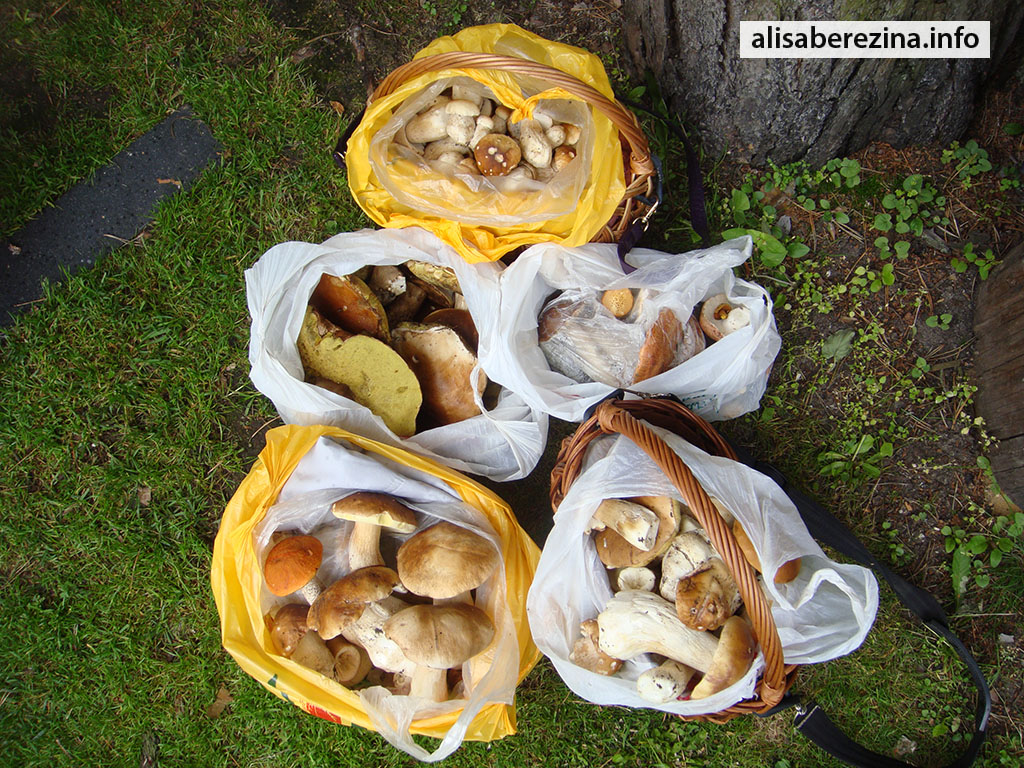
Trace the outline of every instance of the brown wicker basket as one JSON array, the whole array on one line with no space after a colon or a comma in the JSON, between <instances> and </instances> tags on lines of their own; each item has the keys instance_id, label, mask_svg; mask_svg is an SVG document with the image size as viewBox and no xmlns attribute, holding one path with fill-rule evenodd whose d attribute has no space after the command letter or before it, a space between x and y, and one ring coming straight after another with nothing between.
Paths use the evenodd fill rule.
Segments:
<instances>
[{"instance_id":1,"label":"brown wicker basket","mask_svg":"<svg viewBox=\"0 0 1024 768\"><path fill-rule=\"evenodd\" d=\"M652 425L671 431L710 454L736 460L736 456L729 444L704 420L676 401L666 398L650 398L639 400L607 400L599 404L593 416L582 423L575 432L563 441L551 475L551 506L555 511L581 471L585 454L590 443L602 435L623 435L640 447L669 478L722 557L736 581L755 635L765 658L765 670L755 689L755 696L719 712L685 718L723 723L738 715L763 713L778 705L795 679L797 666L784 664L780 639L767 601L756 581L755 573L744 557L731 530L692 473L677 455L648 425Z\"/></svg>"},{"instance_id":2,"label":"brown wicker basket","mask_svg":"<svg viewBox=\"0 0 1024 768\"><path fill-rule=\"evenodd\" d=\"M368 100L368 105L392 93L406 82L423 74L448 70L496 70L535 78L561 88L583 100L606 116L618 130L624 158L626 190L613 216L590 241L595 242L617 242L633 222L653 213L652 205L655 181L655 167L651 157L648 144L635 115L615 100L609 98L591 86L558 69L522 58L494 54L460 51L451 51L412 60L392 71L377 87Z\"/></svg>"}]
</instances>

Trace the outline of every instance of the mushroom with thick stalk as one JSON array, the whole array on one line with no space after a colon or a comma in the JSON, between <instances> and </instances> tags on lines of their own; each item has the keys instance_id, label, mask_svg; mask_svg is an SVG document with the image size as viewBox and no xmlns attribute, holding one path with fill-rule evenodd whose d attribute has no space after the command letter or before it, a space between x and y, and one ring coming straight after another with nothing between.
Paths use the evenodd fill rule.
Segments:
<instances>
[{"instance_id":1,"label":"mushroom with thick stalk","mask_svg":"<svg viewBox=\"0 0 1024 768\"><path fill-rule=\"evenodd\" d=\"M365 649L375 667L390 673L410 675L415 666L403 653L399 647L384 634L384 624L391 616L408 607L406 603L392 595L377 602L366 604L360 617L343 629L342 636L348 641Z\"/></svg>"},{"instance_id":2,"label":"mushroom with thick stalk","mask_svg":"<svg viewBox=\"0 0 1024 768\"><path fill-rule=\"evenodd\" d=\"M749 669L757 653L757 645L750 624L740 616L732 616L725 623L720 634L718 645L710 665L701 679L691 693L691 699L699 699L708 697L725 689L742 679Z\"/></svg>"},{"instance_id":3,"label":"mushroom with thick stalk","mask_svg":"<svg viewBox=\"0 0 1024 768\"><path fill-rule=\"evenodd\" d=\"M733 520L732 531L745 558L748 562L758 573L762 573L762 566L754 545L738 520ZM774 584L784 584L790 582L798 575L801 564L801 558L795 558L785 562L777 569L773 578Z\"/></svg>"},{"instance_id":4,"label":"mushroom with thick stalk","mask_svg":"<svg viewBox=\"0 0 1024 768\"><path fill-rule=\"evenodd\" d=\"M316 632L307 631L300 639L290 658L297 663L313 670L326 677L334 679L334 657L328 649L324 641Z\"/></svg>"},{"instance_id":5,"label":"mushroom with thick stalk","mask_svg":"<svg viewBox=\"0 0 1024 768\"><path fill-rule=\"evenodd\" d=\"M632 566L646 566L664 554L678 530L682 517L682 503L668 497L636 497L628 500L641 505L654 512L658 519L657 534L653 546L648 550L639 549L613 530L606 528L595 533L594 542L599 558L608 568L624 568Z\"/></svg>"},{"instance_id":6,"label":"mushroom with thick stalk","mask_svg":"<svg viewBox=\"0 0 1024 768\"><path fill-rule=\"evenodd\" d=\"M663 704L680 699L684 696L687 685L696 673L694 669L670 659L663 662L656 667L646 670L638 677L636 685L638 694L643 698L654 703Z\"/></svg>"},{"instance_id":7,"label":"mushroom with thick stalk","mask_svg":"<svg viewBox=\"0 0 1024 768\"><path fill-rule=\"evenodd\" d=\"M463 664L482 651L491 643L495 632L493 622L485 612L474 606L460 602L440 605L413 605L395 614L384 625L385 635L399 647L409 660L417 664L412 675L411 695L427 698L433 701L444 701L448 698L447 669Z\"/></svg>"},{"instance_id":8,"label":"mushroom with thick stalk","mask_svg":"<svg viewBox=\"0 0 1024 768\"><path fill-rule=\"evenodd\" d=\"M654 545L657 538L659 527L658 515L643 505L623 499L604 499L595 511L585 532L610 528L620 535L632 546L648 552Z\"/></svg>"},{"instance_id":9,"label":"mushroom with thick stalk","mask_svg":"<svg viewBox=\"0 0 1024 768\"><path fill-rule=\"evenodd\" d=\"M372 663L365 649L347 641L340 637L335 637L326 641L326 645L334 658L334 678L341 684L347 687L358 684L365 678L372 667Z\"/></svg>"},{"instance_id":10,"label":"mushroom with thick stalk","mask_svg":"<svg viewBox=\"0 0 1024 768\"><path fill-rule=\"evenodd\" d=\"M367 566L385 564L380 552L380 535L383 529L393 530L399 533L409 533L416 529L415 512L390 495L380 493L364 491L353 493L333 503L332 510L334 517L354 522L349 544L349 567L354 571Z\"/></svg>"},{"instance_id":11,"label":"mushroom with thick stalk","mask_svg":"<svg viewBox=\"0 0 1024 768\"><path fill-rule=\"evenodd\" d=\"M742 632L744 625L750 633L750 626L740 617L731 617L723 627L723 637L728 629L728 643L721 649L721 641L709 632L689 629L679 620L673 605L655 593L639 591L623 591L614 595L598 617L600 649L611 656L625 660L647 653L653 653L681 663L706 674L714 672L714 679L702 690L708 690L720 680L731 680L730 685L747 673L757 648L749 634L750 643L745 643Z\"/></svg>"},{"instance_id":12,"label":"mushroom with thick stalk","mask_svg":"<svg viewBox=\"0 0 1024 768\"><path fill-rule=\"evenodd\" d=\"M268 589L276 596L283 597L298 591L309 602L314 601L323 587L316 575L322 561L323 545L316 537L305 534L289 536L281 539L269 550L264 565L264 576Z\"/></svg>"},{"instance_id":13,"label":"mushroom with thick stalk","mask_svg":"<svg viewBox=\"0 0 1024 768\"><path fill-rule=\"evenodd\" d=\"M345 628L361 616L367 604L377 602L391 594L399 583L398 573L385 566L368 566L352 572L331 584L321 593L309 608L306 620L307 628L318 632L324 640L339 636Z\"/></svg>"}]
</instances>

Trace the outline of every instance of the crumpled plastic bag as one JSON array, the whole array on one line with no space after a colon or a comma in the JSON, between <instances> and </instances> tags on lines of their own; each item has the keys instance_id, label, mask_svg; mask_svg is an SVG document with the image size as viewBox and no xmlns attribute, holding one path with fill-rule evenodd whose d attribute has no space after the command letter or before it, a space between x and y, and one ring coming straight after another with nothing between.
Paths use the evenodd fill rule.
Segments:
<instances>
[{"instance_id":1,"label":"crumpled plastic bag","mask_svg":"<svg viewBox=\"0 0 1024 768\"><path fill-rule=\"evenodd\" d=\"M271 248L244 274L251 322L249 357L253 384L273 402L285 423L336 425L391 444L407 447L462 471L502 481L523 478L534 468L545 448L548 424L546 415L528 406L522 398L505 388L490 411L477 396L481 414L455 423L423 431L403 439L390 430L379 416L351 399L305 382L296 341L310 295L323 274L348 275L365 265L396 264L418 259L454 269L483 345L494 332L499 302L498 264L468 264L428 231L416 228L401 230L364 230L336 235L321 244L286 242ZM502 374L480 360L478 367L490 378L500 382Z\"/></svg>"},{"instance_id":2,"label":"crumpled plastic bag","mask_svg":"<svg viewBox=\"0 0 1024 768\"><path fill-rule=\"evenodd\" d=\"M659 706L637 695L635 683L642 671L656 664L647 654L625 664L614 676L606 677L578 667L568 660L582 621L598 616L613 595L606 566L600 561L591 535L584 530L602 499L642 496L681 496L658 466L627 437L606 435L590 444L583 469L560 504L527 598L527 611L534 640L568 686L579 696L595 704L655 709L682 716L719 712L752 695L765 661L761 652L743 680L705 699L676 701ZM857 565L831 561L808 532L794 504L770 478L736 461L709 455L671 432L648 425L686 464L706 492L732 511L754 544L765 573L773 574L780 565L796 557L802 558L800 571L794 581L776 585L772 579L761 579L779 633L785 664L819 663L853 652L864 640L874 621L878 603L878 586L872 571Z\"/></svg>"},{"instance_id":3,"label":"crumpled plastic bag","mask_svg":"<svg viewBox=\"0 0 1024 768\"><path fill-rule=\"evenodd\" d=\"M625 385L620 381L582 381L553 369L538 340L539 316L554 294L568 293L570 297L624 287L649 290L654 297L643 306L646 316L635 329L621 328L620 333L635 336L631 341L605 335L598 326L588 333L585 319L574 338L577 351L591 350L590 359L604 360L603 369L619 368L624 374L635 369L623 349L634 349L662 308L671 309L683 325L705 298L721 293L750 312L750 323L656 376L628 385L630 392L674 395L697 414L710 421L729 419L757 409L765 389L770 369L781 346L768 293L759 285L736 277L732 270L751 256L752 242L748 235L699 251L676 255L645 249L632 249L626 259L638 269L624 276L615 245L591 243L571 248L553 244L538 244L524 251L501 275L501 312L494 334L480 350L480 359L500 372L498 380L535 408L565 421L581 421L589 408ZM606 323L618 322L608 316Z\"/></svg>"},{"instance_id":4,"label":"crumpled plastic bag","mask_svg":"<svg viewBox=\"0 0 1024 768\"><path fill-rule=\"evenodd\" d=\"M479 484L429 459L329 426L286 426L269 430L264 450L227 505L214 546L210 580L221 622L223 645L244 670L274 694L315 715L342 725L354 724L380 733L389 743L420 760L435 762L453 753L464 740L491 741L515 732L514 689L540 658L526 623L524 597L540 554L536 546L519 525L507 504ZM393 694L378 686L353 691L276 653L263 617L275 602L263 587L261 557L274 530L317 533L331 517L330 502L357 490L378 491L403 498L420 513L420 528L444 518L488 538L502 554L502 572L477 592L477 604L490 614L496 625L495 641L481 656L478 666L465 665L464 675L475 680L469 698L436 704ZM351 523L331 527L327 544L344 554ZM340 576L347 558L327 557L325 576ZM442 739L432 753L412 739L413 734Z\"/></svg>"},{"instance_id":5,"label":"crumpled plastic bag","mask_svg":"<svg viewBox=\"0 0 1024 768\"><path fill-rule=\"evenodd\" d=\"M565 90L509 71L456 69L422 74L406 81L393 92L371 102L348 142L346 156L349 188L360 208L382 228L418 226L431 230L469 262L494 261L516 248L544 241L575 245L590 241L612 217L625 192L625 171L618 131L608 117ZM582 105L589 115L588 128L578 165L554 191L542 197L489 191L483 198L467 186L447 183L439 186L436 172L426 172L404 155L389 155L380 149L407 116L404 106L457 79L471 80L490 91L504 105L513 109L513 121L530 116L539 105L577 110ZM511 56L559 69L614 100L614 93L599 57L579 48L547 40L511 24L492 24L466 28L453 35L439 38L415 55L414 59L454 51L482 52Z\"/></svg>"}]
</instances>

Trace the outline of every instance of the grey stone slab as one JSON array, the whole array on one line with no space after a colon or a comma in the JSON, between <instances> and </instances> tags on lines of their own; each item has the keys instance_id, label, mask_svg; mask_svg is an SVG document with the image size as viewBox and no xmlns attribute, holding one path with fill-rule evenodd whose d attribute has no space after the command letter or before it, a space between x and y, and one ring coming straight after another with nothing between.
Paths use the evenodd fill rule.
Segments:
<instances>
[{"instance_id":1,"label":"grey stone slab","mask_svg":"<svg viewBox=\"0 0 1024 768\"><path fill-rule=\"evenodd\" d=\"M0 243L0 326L9 325L19 310L42 297L42 280L59 281L65 275L92 266L102 257L138 235L151 220L159 204L170 196L190 187L221 149L209 128L186 107L173 113L114 157L111 162L71 189L6 241Z\"/></svg>"}]
</instances>

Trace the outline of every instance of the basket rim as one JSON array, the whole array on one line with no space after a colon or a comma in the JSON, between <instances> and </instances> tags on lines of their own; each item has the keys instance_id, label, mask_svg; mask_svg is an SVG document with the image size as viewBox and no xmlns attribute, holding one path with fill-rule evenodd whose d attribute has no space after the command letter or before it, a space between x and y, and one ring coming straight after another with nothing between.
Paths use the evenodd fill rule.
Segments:
<instances>
[{"instance_id":1,"label":"basket rim","mask_svg":"<svg viewBox=\"0 0 1024 768\"><path fill-rule=\"evenodd\" d=\"M795 679L797 666L784 664L781 642L767 599L757 582L755 572L743 555L730 528L688 467L648 425L664 428L696 444L708 453L736 460L737 456L729 444L708 422L676 400L668 397L647 397L636 400L608 399L599 403L592 415L581 424L574 433L563 440L551 473L551 499L553 513L557 509L571 485L581 473L584 457L591 442L604 435L622 435L640 447L665 473L706 532L736 581L749 619L765 660L765 668L757 684L754 696L718 712L684 718L724 723L737 715L767 712L779 704Z\"/></svg>"}]
</instances>

